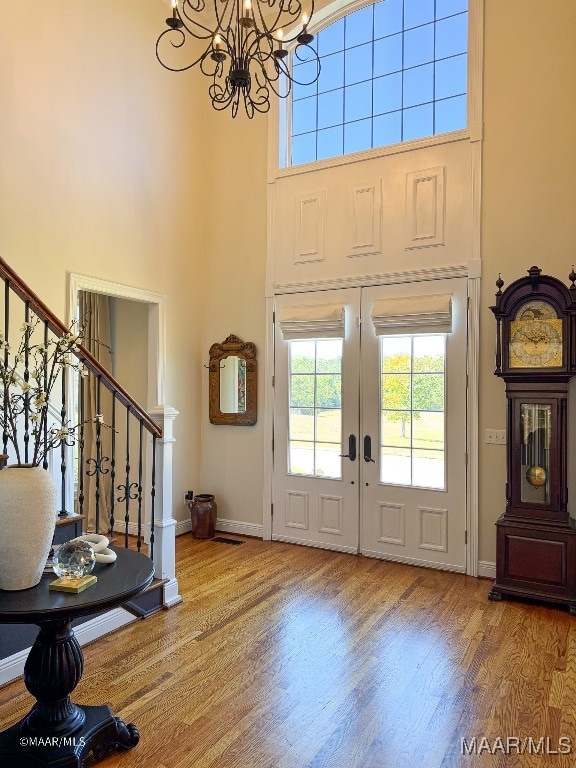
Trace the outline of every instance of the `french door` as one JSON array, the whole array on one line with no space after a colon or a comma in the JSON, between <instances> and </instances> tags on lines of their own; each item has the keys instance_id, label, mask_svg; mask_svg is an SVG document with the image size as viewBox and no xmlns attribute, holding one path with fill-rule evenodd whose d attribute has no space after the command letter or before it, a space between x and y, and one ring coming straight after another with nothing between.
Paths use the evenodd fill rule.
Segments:
<instances>
[{"instance_id":1,"label":"french door","mask_svg":"<svg viewBox=\"0 0 576 768\"><path fill-rule=\"evenodd\" d=\"M272 539L454 570L465 571L466 469L466 373L467 280L460 279L278 296L276 303L273 512ZM284 315L310 314L319 306L342 308L343 322L339 332L305 331L312 324L299 323L300 332L291 336L278 320ZM395 316L379 326L376 314L387 306L415 307L414 325L394 325ZM449 328L436 324L436 313L420 314L420 308L434 299L446 300L450 309Z\"/></svg>"}]
</instances>

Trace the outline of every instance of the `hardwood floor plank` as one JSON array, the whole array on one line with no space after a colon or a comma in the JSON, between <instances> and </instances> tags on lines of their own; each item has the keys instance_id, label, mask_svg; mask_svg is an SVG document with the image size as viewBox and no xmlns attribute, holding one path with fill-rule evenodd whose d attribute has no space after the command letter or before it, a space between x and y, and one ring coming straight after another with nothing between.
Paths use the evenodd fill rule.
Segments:
<instances>
[{"instance_id":1,"label":"hardwood floor plank","mask_svg":"<svg viewBox=\"0 0 576 768\"><path fill-rule=\"evenodd\" d=\"M488 602L489 582L460 575L320 550L247 538L241 548L185 537L177 539L177 569L183 604L133 624L85 648L85 673L72 699L85 704L109 703L118 715L137 724L142 738L136 749L111 756L101 764L105 768L412 768L569 768L576 761L576 620L563 610L517 602ZM33 702L20 680L0 689L0 727L5 727L24 715ZM573 755L550 754L562 736L572 740ZM526 748L530 739L542 752L533 755ZM514 751L514 738L525 745L523 755Z\"/></svg>"}]
</instances>

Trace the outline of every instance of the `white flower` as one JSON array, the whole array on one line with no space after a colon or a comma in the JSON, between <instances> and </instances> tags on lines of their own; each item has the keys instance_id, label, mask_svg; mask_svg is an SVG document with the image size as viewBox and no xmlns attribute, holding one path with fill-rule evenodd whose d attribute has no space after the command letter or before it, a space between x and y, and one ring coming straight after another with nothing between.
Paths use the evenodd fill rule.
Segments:
<instances>
[{"instance_id":1,"label":"white flower","mask_svg":"<svg viewBox=\"0 0 576 768\"><path fill-rule=\"evenodd\" d=\"M46 394L44 392L38 393L34 399L34 405L36 408L40 408L46 405Z\"/></svg>"},{"instance_id":2,"label":"white flower","mask_svg":"<svg viewBox=\"0 0 576 768\"><path fill-rule=\"evenodd\" d=\"M103 423L103 414L96 414L95 419L95 421L101 424Z\"/></svg>"},{"instance_id":3,"label":"white flower","mask_svg":"<svg viewBox=\"0 0 576 768\"><path fill-rule=\"evenodd\" d=\"M23 381L21 385L21 388L23 392L27 392L31 389L31 385L28 382L24 381Z\"/></svg>"},{"instance_id":4,"label":"white flower","mask_svg":"<svg viewBox=\"0 0 576 768\"><path fill-rule=\"evenodd\" d=\"M33 423L36 423L40 421L40 414L35 412L33 412L30 414L30 418Z\"/></svg>"},{"instance_id":5,"label":"white flower","mask_svg":"<svg viewBox=\"0 0 576 768\"><path fill-rule=\"evenodd\" d=\"M28 329L32 329L33 327L32 323L25 321L22 325L20 329L21 331L25 333Z\"/></svg>"}]
</instances>

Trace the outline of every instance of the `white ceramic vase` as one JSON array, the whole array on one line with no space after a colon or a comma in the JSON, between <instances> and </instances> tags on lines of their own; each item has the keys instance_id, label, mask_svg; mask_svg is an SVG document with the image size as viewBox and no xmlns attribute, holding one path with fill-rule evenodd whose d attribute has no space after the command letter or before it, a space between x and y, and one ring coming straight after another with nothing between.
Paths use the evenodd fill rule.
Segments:
<instances>
[{"instance_id":1,"label":"white ceramic vase","mask_svg":"<svg viewBox=\"0 0 576 768\"><path fill-rule=\"evenodd\" d=\"M0 589L12 591L35 587L40 581L53 539L56 521L56 490L54 482L49 473L41 467L33 466L8 466L0 471Z\"/></svg>"}]
</instances>

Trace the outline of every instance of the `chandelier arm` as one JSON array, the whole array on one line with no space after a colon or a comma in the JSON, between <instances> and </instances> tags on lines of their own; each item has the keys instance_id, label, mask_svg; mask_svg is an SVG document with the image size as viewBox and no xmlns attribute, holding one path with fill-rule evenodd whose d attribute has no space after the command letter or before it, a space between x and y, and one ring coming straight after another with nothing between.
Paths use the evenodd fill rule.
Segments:
<instances>
[{"instance_id":1,"label":"chandelier arm","mask_svg":"<svg viewBox=\"0 0 576 768\"><path fill-rule=\"evenodd\" d=\"M197 39L203 39L212 38L213 34L212 30L202 24L194 18L188 15L187 8L188 6L197 13L205 8L205 3L203 0L198 3L198 9L196 9L189 0L185 0L182 6L182 10L177 11L179 17L188 33ZM195 29L189 27L184 19L188 21L192 27L197 28L205 32L207 35L200 35L196 33Z\"/></svg>"},{"instance_id":2,"label":"chandelier arm","mask_svg":"<svg viewBox=\"0 0 576 768\"><path fill-rule=\"evenodd\" d=\"M206 50L196 59L192 62L184 66L176 67L171 66L164 61L160 55L159 48L162 39L167 33L176 32L180 34L182 38L181 43L175 43L170 40L170 44L175 48L179 48L183 46L186 41L186 37L183 31L181 30L166 29L160 34L156 43L156 58L162 66L170 71L177 72L187 71L195 66L202 61L202 59L206 56L207 50Z\"/></svg>"}]
</instances>

